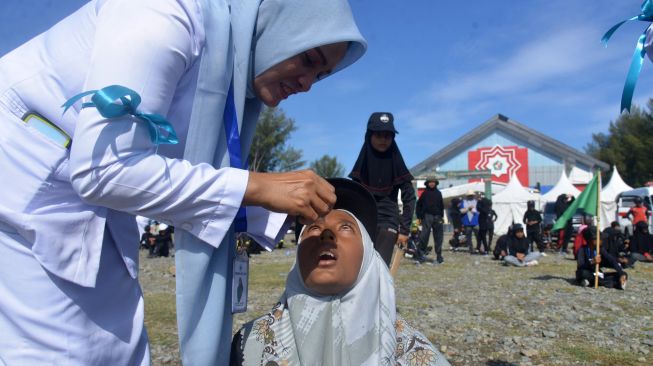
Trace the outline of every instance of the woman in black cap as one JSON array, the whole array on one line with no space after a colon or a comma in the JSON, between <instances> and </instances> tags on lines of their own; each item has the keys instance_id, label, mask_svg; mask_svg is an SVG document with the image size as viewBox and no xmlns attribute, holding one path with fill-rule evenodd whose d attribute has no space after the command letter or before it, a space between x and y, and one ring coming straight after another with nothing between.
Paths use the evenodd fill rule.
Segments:
<instances>
[{"instance_id":1,"label":"woman in black cap","mask_svg":"<svg viewBox=\"0 0 653 366\"><path fill-rule=\"evenodd\" d=\"M397 133L393 123L393 114L386 112L374 112L369 118L363 146L349 177L360 183L374 195L378 208L378 222L375 248L379 253L388 266L392 256L394 245L398 243L405 243L407 240L415 206L415 193L412 184L413 177L406 166L394 138ZM403 212L400 217L397 199L399 189L402 193L401 197L403 208Z\"/></svg>"}]
</instances>

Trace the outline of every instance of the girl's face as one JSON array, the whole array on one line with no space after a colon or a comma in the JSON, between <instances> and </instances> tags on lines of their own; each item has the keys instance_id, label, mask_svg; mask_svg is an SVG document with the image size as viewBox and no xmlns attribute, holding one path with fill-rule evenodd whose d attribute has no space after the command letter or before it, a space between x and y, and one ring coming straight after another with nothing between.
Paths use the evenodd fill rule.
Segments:
<instances>
[{"instance_id":1,"label":"girl's face","mask_svg":"<svg viewBox=\"0 0 653 366\"><path fill-rule=\"evenodd\" d=\"M363 246L361 233L356 221L352 216L345 212L333 209L329 214L306 227L302 234L298 252L298 262L300 273L304 282L307 287L321 295L335 295L350 289L354 284L358 276L361 267L363 256Z\"/></svg>"},{"instance_id":2,"label":"girl's face","mask_svg":"<svg viewBox=\"0 0 653 366\"><path fill-rule=\"evenodd\" d=\"M515 232L515 236L520 239L523 238L524 238L525 235L523 231L521 230Z\"/></svg>"},{"instance_id":3,"label":"girl's face","mask_svg":"<svg viewBox=\"0 0 653 366\"><path fill-rule=\"evenodd\" d=\"M309 91L315 81L325 77L332 71L343 58L347 50L347 41L323 46L311 49L287 59L268 69L254 79L254 91L257 97L268 107L274 107L289 96L296 93Z\"/></svg>"},{"instance_id":4,"label":"girl's face","mask_svg":"<svg viewBox=\"0 0 653 366\"><path fill-rule=\"evenodd\" d=\"M379 152L384 152L388 150L391 146L394 138L394 133L390 131L376 131L371 134L370 141L371 144L374 149Z\"/></svg>"}]
</instances>

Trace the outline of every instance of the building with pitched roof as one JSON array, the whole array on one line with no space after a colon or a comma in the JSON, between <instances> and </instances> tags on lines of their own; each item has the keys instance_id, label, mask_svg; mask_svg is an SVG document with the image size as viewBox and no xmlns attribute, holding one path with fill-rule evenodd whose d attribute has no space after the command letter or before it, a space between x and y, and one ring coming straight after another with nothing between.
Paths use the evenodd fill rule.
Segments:
<instances>
[{"instance_id":1,"label":"building with pitched roof","mask_svg":"<svg viewBox=\"0 0 653 366\"><path fill-rule=\"evenodd\" d=\"M474 180L467 177L447 178L445 172L455 172L481 170L490 171L492 181L508 183L512 174L516 174L522 186L540 187L543 192L556 184L563 170L568 176L573 172L575 185L583 186L588 183L583 181L591 179L592 173L596 168L606 171L609 165L597 159L503 115L497 114L439 151L433 154L410 169L415 178L433 175L446 178L440 179L440 188L467 183Z\"/></svg>"}]
</instances>

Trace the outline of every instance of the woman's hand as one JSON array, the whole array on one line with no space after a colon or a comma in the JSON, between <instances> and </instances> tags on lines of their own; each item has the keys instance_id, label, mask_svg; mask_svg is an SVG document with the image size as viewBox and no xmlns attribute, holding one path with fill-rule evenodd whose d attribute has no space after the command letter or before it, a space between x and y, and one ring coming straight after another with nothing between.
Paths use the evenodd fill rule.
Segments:
<instances>
[{"instance_id":1,"label":"woman's hand","mask_svg":"<svg viewBox=\"0 0 653 366\"><path fill-rule=\"evenodd\" d=\"M313 222L319 217L325 216L332 208L336 201L335 189L325 180L310 170L282 173L266 173L250 172L247 186L243 202L244 206L260 206L272 211L300 217L300 223L307 224Z\"/></svg>"}]
</instances>

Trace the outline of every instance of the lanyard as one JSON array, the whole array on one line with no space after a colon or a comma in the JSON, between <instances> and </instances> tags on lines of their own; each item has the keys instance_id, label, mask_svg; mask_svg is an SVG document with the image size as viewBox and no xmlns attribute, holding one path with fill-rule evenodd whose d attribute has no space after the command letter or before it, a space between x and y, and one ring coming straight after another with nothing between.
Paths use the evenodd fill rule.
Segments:
<instances>
[{"instance_id":1,"label":"lanyard","mask_svg":"<svg viewBox=\"0 0 653 366\"><path fill-rule=\"evenodd\" d=\"M223 118L228 151L230 159L230 166L234 168L247 169L247 162L241 160L241 146L238 125L237 115L235 105L233 87L233 81L229 89L225 105ZM241 206L237 213L234 223L236 232L247 232L246 210L245 206Z\"/></svg>"},{"instance_id":2,"label":"lanyard","mask_svg":"<svg viewBox=\"0 0 653 366\"><path fill-rule=\"evenodd\" d=\"M595 257L596 255L596 250L592 250L591 252L589 247L586 247L587 254L590 259Z\"/></svg>"}]
</instances>

